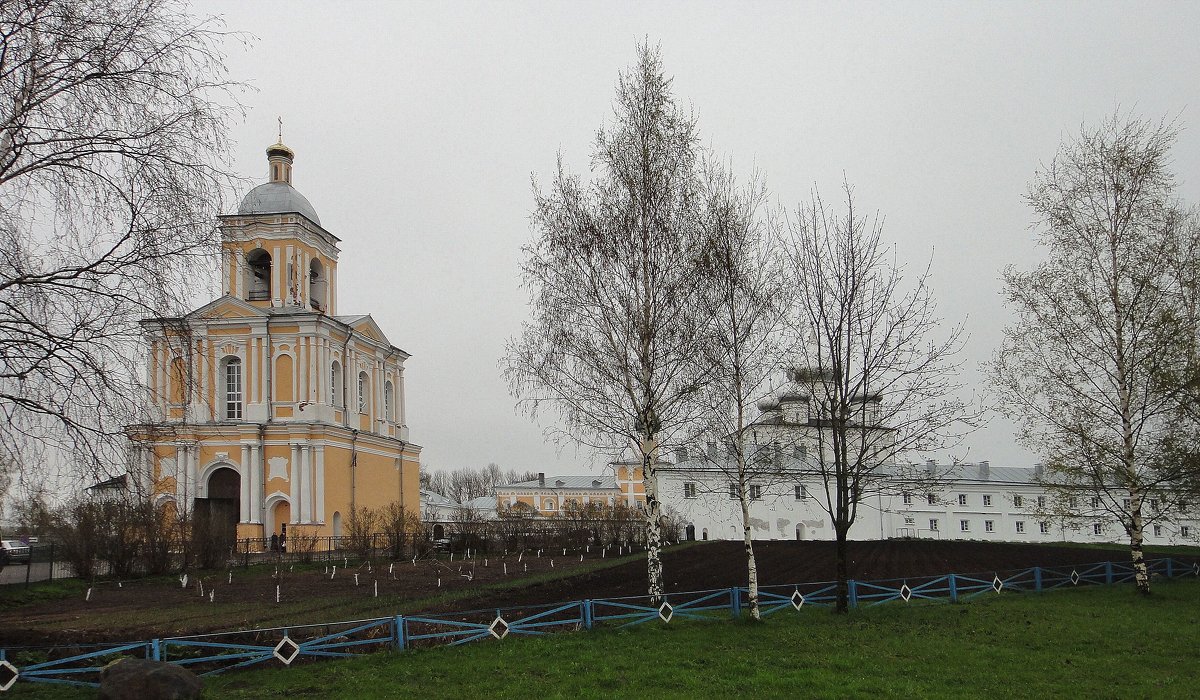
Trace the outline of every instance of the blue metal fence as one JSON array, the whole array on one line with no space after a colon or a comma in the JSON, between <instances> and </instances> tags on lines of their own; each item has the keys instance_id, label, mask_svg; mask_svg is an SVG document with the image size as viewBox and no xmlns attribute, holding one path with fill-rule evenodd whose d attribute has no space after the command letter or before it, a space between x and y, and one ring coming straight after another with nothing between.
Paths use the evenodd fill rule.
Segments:
<instances>
[{"instance_id":1,"label":"blue metal fence","mask_svg":"<svg viewBox=\"0 0 1200 700\"><path fill-rule=\"evenodd\" d=\"M748 604L746 588L736 588L664 594L657 605L647 596L574 601L549 605L483 609L436 615L392 616L353 621L193 635L134 642L71 646L69 653L60 647L16 647L0 650L0 692L9 689L18 681L96 686L102 666L122 656L168 661L206 675L263 664L289 665L298 661L345 657L367 652L460 644L515 635L539 635L568 630L588 629L605 624L624 626L687 619L739 618ZM852 608L919 601L954 602L1012 591L1036 592L1085 585L1110 585L1134 580L1132 563L1108 561L1073 567L1035 567L1021 570L848 582L849 601ZM760 613L765 616L788 610L833 606L837 593L834 581L759 588ZM1167 577L1200 576L1200 563L1158 558L1148 562L1151 574Z\"/></svg>"}]
</instances>

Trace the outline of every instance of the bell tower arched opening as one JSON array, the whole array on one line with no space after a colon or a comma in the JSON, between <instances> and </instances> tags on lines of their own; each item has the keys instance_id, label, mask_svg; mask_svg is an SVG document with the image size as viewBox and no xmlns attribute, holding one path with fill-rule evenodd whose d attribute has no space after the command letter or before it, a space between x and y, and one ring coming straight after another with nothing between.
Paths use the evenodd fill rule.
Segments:
<instances>
[{"instance_id":1,"label":"bell tower arched opening","mask_svg":"<svg viewBox=\"0 0 1200 700\"><path fill-rule=\"evenodd\" d=\"M272 260L270 254L261 248L251 251L246 258L247 266L246 281L247 301L269 301L271 297Z\"/></svg>"},{"instance_id":2,"label":"bell tower arched opening","mask_svg":"<svg viewBox=\"0 0 1200 700\"><path fill-rule=\"evenodd\" d=\"M310 306L315 310L324 312L328 310L327 295L328 284L324 267L319 259L314 258L310 263L309 270L309 287L308 294Z\"/></svg>"}]
</instances>

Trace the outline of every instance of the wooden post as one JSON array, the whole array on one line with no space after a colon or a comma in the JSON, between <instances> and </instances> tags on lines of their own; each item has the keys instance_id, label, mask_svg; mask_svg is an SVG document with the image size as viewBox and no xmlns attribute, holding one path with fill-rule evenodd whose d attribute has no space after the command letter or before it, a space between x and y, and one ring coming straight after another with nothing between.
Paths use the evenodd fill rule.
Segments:
<instances>
[{"instance_id":1,"label":"wooden post","mask_svg":"<svg viewBox=\"0 0 1200 700\"><path fill-rule=\"evenodd\" d=\"M954 574L949 574L948 579L948 585L950 600L953 603L958 602L958 595L956 575Z\"/></svg>"},{"instance_id":2,"label":"wooden post","mask_svg":"<svg viewBox=\"0 0 1200 700\"><path fill-rule=\"evenodd\" d=\"M1035 591L1040 592L1043 590L1042 571L1040 567L1034 567L1033 571Z\"/></svg>"},{"instance_id":3,"label":"wooden post","mask_svg":"<svg viewBox=\"0 0 1200 700\"><path fill-rule=\"evenodd\" d=\"M848 594L848 604L851 609L856 608L858 604L857 587L857 583L854 579L847 580Z\"/></svg>"}]
</instances>

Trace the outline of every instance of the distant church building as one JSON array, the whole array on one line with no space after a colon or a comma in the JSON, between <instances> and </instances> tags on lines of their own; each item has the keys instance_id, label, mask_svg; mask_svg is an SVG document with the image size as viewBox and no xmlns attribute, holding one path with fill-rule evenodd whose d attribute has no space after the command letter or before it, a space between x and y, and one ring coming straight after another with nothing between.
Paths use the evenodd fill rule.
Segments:
<instances>
[{"instance_id":1,"label":"distant church building","mask_svg":"<svg viewBox=\"0 0 1200 700\"><path fill-rule=\"evenodd\" d=\"M269 181L247 192L236 214L220 217L222 296L180 318L148 319L142 323L148 344L148 383L151 393L150 420L128 429L134 445L136 476L140 486L177 514L209 515L240 538L268 537L288 530L320 535L340 535L351 506L376 508L397 501L415 513L419 511L418 465L421 447L410 442L405 419L404 363L409 355L391 343L370 315L337 315L338 238L323 228L311 203L292 186L293 151L280 142L268 147Z\"/></svg>"}]
</instances>

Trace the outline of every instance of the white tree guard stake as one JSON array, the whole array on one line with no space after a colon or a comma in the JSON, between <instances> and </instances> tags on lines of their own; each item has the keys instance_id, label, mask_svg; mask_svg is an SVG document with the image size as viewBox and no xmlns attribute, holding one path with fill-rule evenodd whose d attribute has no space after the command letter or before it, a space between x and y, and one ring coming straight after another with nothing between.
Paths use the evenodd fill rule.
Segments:
<instances>
[{"instance_id":1,"label":"white tree guard stake","mask_svg":"<svg viewBox=\"0 0 1200 700\"><path fill-rule=\"evenodd\" d=\"M118 582L118 588L123 588L122 582Z\"/></svg>"},{"instance_id":2,"label":"white tree guard stake","mask_svg":"<svg viewBox=\"0 0 1200 700\"><path fill-rule=\"evenodd\" d=\"M199 594L202 599L205 596L203 582L201 579L198 583Z\"/></svg>"},{"instance_id":3,"label":"white tree guard stake","mask_svg":"<svg viewBox=\"0 0 1200 700\"><path fill-rule=\"evenodd\" d=\"M524 563L524 572L527 572L528 570L528 563Z\"/></svg>"},{"instance_id":4,"label":"white tree guard stake","mask_svg":"<svg viewBox=\"0 0 1200 700\"><path fill-rule=\"evenodd\" d=\"M555 567L554 561L551 557L550 562L551 569Z\"/></svg>"},{"instance_id":5,"label":"white tree guard stake","mask_svg":"<svg viewBox=\"0 0 1200 700\"><path fill-rule=\"evenodd\" d=\"M215 589L209 591L209 603L213 603L215 599Z\"/></svg>"},{"instance_id":6,"label":"white tree guard stake","mask_svg":"<svg viewBox=\"0 0 1200 700\"><path fill-rule=\"evenodd\" d=\"M344 567L342 568L348 568L348 557L344 557Z\"/></svg>"},{"instance_id":7,"label":"white tree guard stake","mask_svg":"<svg viewBox=\"0 0 1200 700\"><path fill-rule=\"evenodd\" d=\"M453 562L454 560L454 553L452 550L450 553L450 561Z\"/></svg>"},{"instance_id":8,"label":"white tree guard stake","mask_svg":"<svg viewBox=\"0 0 1200 700\"><path fill-rule=\"evenodd\" d=\"M378 582L376 579L374 582L374 597L378 598Z\"/></svg>"},{"instance_id":9,"label":"white tree guard stake","mask_svg":"<svg viewBox=\"0 0 1200 700\"><path fill-rule=\"evenodd\" d=\"M523 557L523 550L519 553L518 562L519 563L522 561Z\"/></svg>"},{"instance_id":10,"label":"white tree guard stake","mask_svg":"<svg viewBox=\"0 0 1200 700\"><path fill-rule=\"evenodd\" d=\"M323 573L326 574L330 573L329 572L329 565L325 566Z\"/></svg>"},{"instance_id":11,"label":"white tree guard stake","mask_svg":"<svg viewBox=\"0 0 1200 700\"><path fill-rule=\"evenodd\" d=\"M227 584L231 584L232 582L232 573L231 570L228 574L228 577Z\"/></svg>"},{"instance_id":12,"label":"white tree guard stake","mask_svg":"<svg viewBox=\"0 0 1200 700\"><path fill-rule=\"evenodd\" d=\"M330 574L330 578L331 580L335 577L336 573L336 566L335 564L332 568L332 572Z\"/></svg>"},{"instance_id":13,"label":"white tree guard stake","mask_svg":"<svg viewBox=\"0 0 1200 700\"><path fill-rule=\"evenodd\" d=\"M483 563L484 567L486 567L488 566L488 562L487 558L485 558Z\"/></svg>"},{"instance_id":14,"label":"white tree guard stake","mask_svg":"<svg viewBox=\"0 0 1200 700\"><path fill-rule=\"evenodd\" d=\"M294 564L290 565L289 566L289 572L292 572L294 569Z\"/></svg>"},{"instance_id":15,"label":"white tree guard stake","mask_svg":"<svg viewBox=\"0 0 1200 700\"><path fill-rule=\"evenodd\" d=\"M280 602L280 587L277 583L276 590L275 602L278 603Z\"/></svg>"},{"instance_id":16,"label":"white tree guard stake","mask_svg":"<svg viewBox=\"0 0 1200 700\"><path fill-rule=\"evenodd\" d=\"M180 578L181 585L182 589L187 587L188 576L185 572Z\"/></svg>"},{"instance_id":17,"label":"white tree guard stake","mask_svg":"<svg viewBox=\"0 0 1200 700\"><path fill-rule=\"evenodd\" d=\"M86 592L85 597L85 602L89 602L92 592L93 588L89 587Z\"/></svg>"},{"instance_id":18,"label":"white tree guard stake","mask_svg":"<svg viewBox=\"0 0 1200 700\"><path fill-rule=\"evenodd\" d=\"M506 575L507 575L507 564L505 563L503 563L503 574Z\"/></svg>"},{"instance_id":19,"label":"white tree guard stake","mask_svg":"<svg viewBox=\"0 0 1200 700\"><path fill-rule=\"evenodd\" d=\"M562 556L566 557L567 550L564 546Z\"/></svg>"},{"instance_id":20,"label":"white tree guard stake","mask_svg":"<svg viewBox=\"0 0 1200 700\"><path fill-rule=\"evenodd\" d=\"M354 577L355 586L359 586L359 574L355 572Z\"/></svg>"},{"instance_id":21,"label":"white tree guard stake","mask_svg":"<svg viewBox=\"0 0 1200 700\"><path fill-rule=\"evenodd\" d=\"M437 587L441 587L441 580L440 575L437 580Z\"/></svg>"},{"instance_id":22,"label":"white tree guard stake","mask_svg":"<svg viewBox=\"0 0 1200 700\"><path fill-rule=\"evenodd\" d=\"M603 548L605 549L602 549L602 558L605 558L606 554L607 548Z\"/></svg>"}]
</instances>

